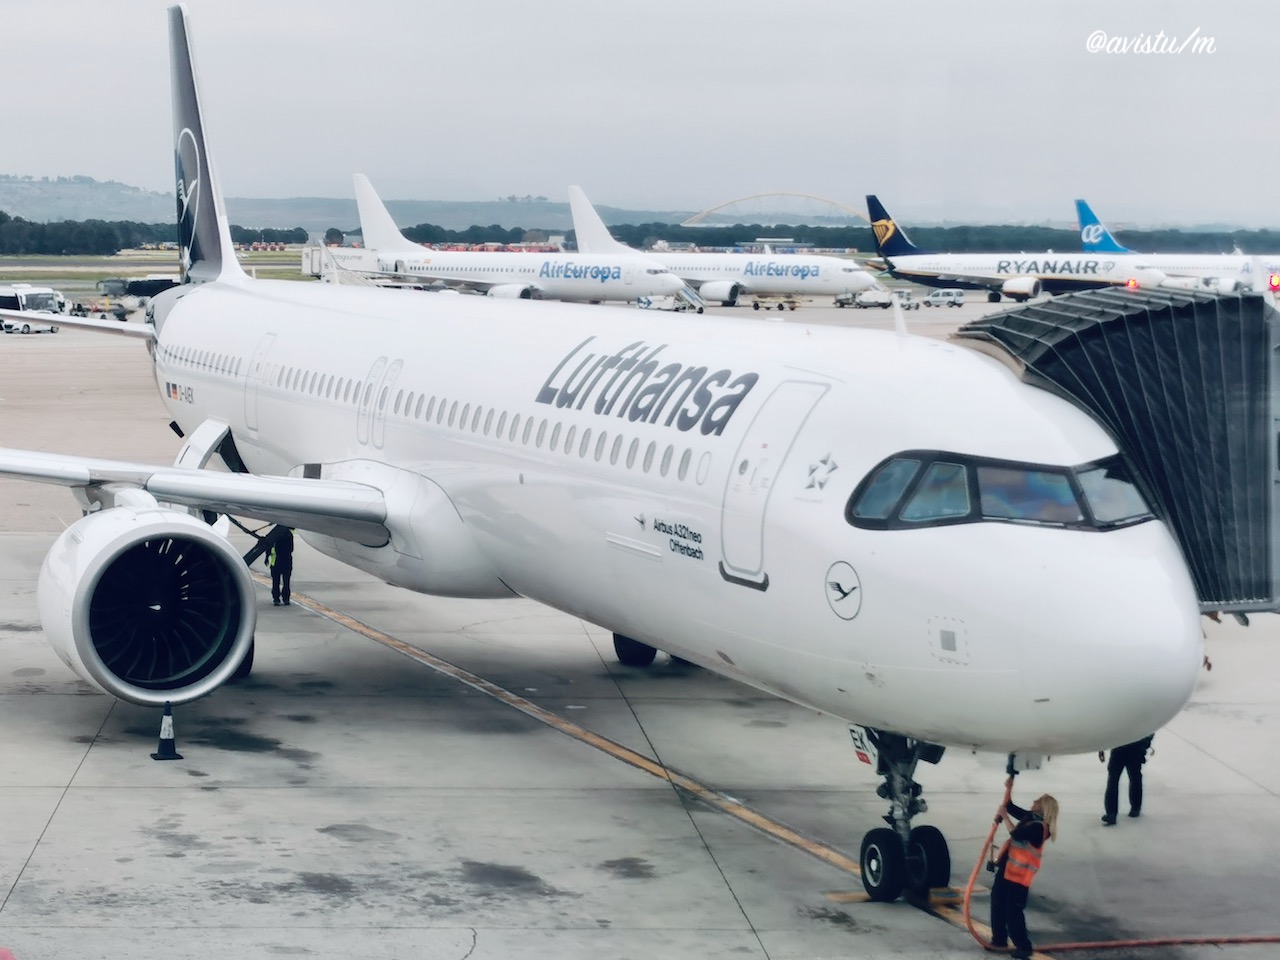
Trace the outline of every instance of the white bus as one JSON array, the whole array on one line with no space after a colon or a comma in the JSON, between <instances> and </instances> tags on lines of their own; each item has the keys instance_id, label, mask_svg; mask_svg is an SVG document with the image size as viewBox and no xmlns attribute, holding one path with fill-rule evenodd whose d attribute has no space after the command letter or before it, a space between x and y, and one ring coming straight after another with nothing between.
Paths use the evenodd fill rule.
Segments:
<instances>
[{"instance_id":1,"label":"white bus","mask_svg":"<svg viewBox=\"0 0 1280 960\"><path fill-rule=\"evenodd\" d=\"M0 309L30 313L30 318L0 317L0 325L5 333L37 333L42 332L57 333L58 327L54 320L65 308L66 301L62 294L49 287L36 286L26 283L17 283L10 285L0 285Z\"/></svg>"}]
</instances>

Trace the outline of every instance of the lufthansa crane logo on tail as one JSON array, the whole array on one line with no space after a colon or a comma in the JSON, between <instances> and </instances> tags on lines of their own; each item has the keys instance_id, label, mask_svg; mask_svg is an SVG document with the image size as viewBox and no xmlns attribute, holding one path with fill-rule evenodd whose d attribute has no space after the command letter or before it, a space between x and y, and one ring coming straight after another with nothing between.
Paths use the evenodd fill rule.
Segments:
<instances>
[{"instance_id":1,"label":"lufthansa crane logo on tail","mask_svg":"<svg viewBox=\"0 0 1280 960\"><path fill-rule=\"evenodd\" d=\"M200 151L197 138L190 128L185 128L179 133L176 150L176 186L182 266L185 274L192 262L192 248L198 244L197 231L201 189Z\"/></svg>"},{"instance_id":2,"label":"lufthansa crane logo on tail","mask_svg":"<svg viewBox=\"0 0 1280 960\"><path fill-rule=\"evenodd\" d=\"M829 605L836 615L845 620L853 620L860 611L862 596L860 580L854 568L848 562L840 561L831 565L825 577L825 593Z\"/></svg>"},{"instance_id":3,"label":"lufthansa crane logo on tail","mask_svg":"<svg viewBox=\"0 0 1280 960\"><path fill-rule=\"evenodd\" d=\"M1087 225L1083 227L1080 234L1082 242L1086 244L1094 244L1100 242L1103 238L1103 229L1101 225L1096 223Z\"/></svg>"},{"instance_id":4,"label":"lufthansa crane logo on tail","mask_svg":"<svg viewBox=\"0 0 1280 960\"><path fill-rule=\"evenodd\" d=\"M894 221L890 219L883 219L872 222L872 228L878 244L883 246L896 232L896 225Z\"/></svg>"}]
</instances>

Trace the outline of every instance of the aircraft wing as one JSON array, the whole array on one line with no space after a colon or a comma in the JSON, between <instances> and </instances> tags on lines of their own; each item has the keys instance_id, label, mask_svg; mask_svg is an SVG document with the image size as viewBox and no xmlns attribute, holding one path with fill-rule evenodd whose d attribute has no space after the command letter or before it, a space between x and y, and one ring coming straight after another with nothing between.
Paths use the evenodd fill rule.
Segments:
<instances>
[{"instance_id":1,"label":"aircraft wing","mask_svg":"<svg viewBox=\"0 0 1280 960\"><path fill-rule=\"evenodd\" d=\"M124 322L94 318L69 317L63 314L53 314L35 313L0 309L0 319L10 322L19 323L26 321L44 323L59 327L87 329L110 334L151 340L155 338L155 328L150 324Z\"/></svg>"},{"instance_id":2,"label":"aircraft wing","mask_svg":"<svg viewBox=\"0 0 1280 960\"><path fill-rule=\"evenodd\" d=\"M0 476L78 488L115 484L143 489L162 502L263 520L373 546L384 544L390 538L385 523L387 512L383 492L372 485L339 480L263 476L90 458L0 447Z\"/></svg>"}]
</instances>

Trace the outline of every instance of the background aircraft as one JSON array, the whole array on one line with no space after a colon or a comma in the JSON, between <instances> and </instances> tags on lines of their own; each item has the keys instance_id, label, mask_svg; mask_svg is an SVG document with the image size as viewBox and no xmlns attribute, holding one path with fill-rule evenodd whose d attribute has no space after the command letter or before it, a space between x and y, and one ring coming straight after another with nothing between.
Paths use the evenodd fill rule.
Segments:
<instances>
[{"instance_id":1,"label":"background aircraft","mask_svg":"<svg viewBox=\"0 0 1280 960\"><path fill-rule=\"evenodd\" d=\"M146 340L165 404L186 441L173 467L22 450L0 450L0 474L70 487L87 510L50 548L37 588L44 634L71 669L102 690L138 704L182 703L209 693L242 669L251 653L258 597L241 556L207 519L230 513L293 526L318 550L407 589L453 597L529 597L611 629L622 662L646 665L660 646L696 664L859 725L861 750L874 756L889 823L862 840L863 883L875 899L949 882L950 854L937 827L911 824L926 809L914 772L919 761L938 762L945 745L1023 755L1093 751L1143 736L1171 719L1189 698L1202 658L1197 599L1178 548L1131 483L1108 432L1072 404L1020 381L1002 362L953 344L879 331L708 318L693 324L673 317L247 278L238 265L205 141L182 8L171 9L179 227L184 283L153 298L145 324L92 324ZM198 469L216 455L230 472Z\"/></svg>"},{"instance_id":2,"label":"background aircraft","mask_svg":"<svg viewBox=\"0 0 1280 960\"><path fill-rule=\"evenodd\" d=\"M654 251L649 254L695 288L704 300L730 306L736 304L742 295L772 296L831 295L853 294L879 285L876 279L852 261L830 256L799 254L694 253ZM580 187L572 186L568 190L578 250L596 254L633 255L637 252L614 239Z\"/></svg>"},{"instance_id":3,"label":"background aircraft","mask_svg":"<svg viewBox=\"0 0 1280 960\"><path fill-rule=\"evenodd\" d=\"M367 249L376 257L379 273L396 278L434 281L483 292L492 297L515 299L547 299L594 302L610 300L634 301L638 298L684 296L691 306L702 307L700 299L675 275L656 260L631 251L601 255L534 252L509 253L429 250L403 236L366 176L356 174L354 182L363 238Z\"/></svg>"}]
</instances>

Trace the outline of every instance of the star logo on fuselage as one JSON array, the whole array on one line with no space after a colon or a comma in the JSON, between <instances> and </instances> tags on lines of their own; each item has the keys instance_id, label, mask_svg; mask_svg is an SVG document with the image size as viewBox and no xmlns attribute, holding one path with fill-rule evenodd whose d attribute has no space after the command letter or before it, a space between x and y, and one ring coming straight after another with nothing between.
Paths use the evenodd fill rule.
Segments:
<instances>
[{"instance_id":1,"label":"star logo on fuselage","mask_svg":"<svg viewBox=\"0 0 1280 960\"><path fill-rule=\"evenodd\" d=\"M817 463L809 466L808 480L805 489L824 489L830 477L838 467L829 453L822 457Z\"/></svg>"}]
</instances>

